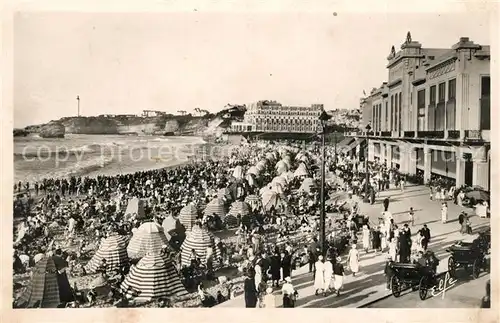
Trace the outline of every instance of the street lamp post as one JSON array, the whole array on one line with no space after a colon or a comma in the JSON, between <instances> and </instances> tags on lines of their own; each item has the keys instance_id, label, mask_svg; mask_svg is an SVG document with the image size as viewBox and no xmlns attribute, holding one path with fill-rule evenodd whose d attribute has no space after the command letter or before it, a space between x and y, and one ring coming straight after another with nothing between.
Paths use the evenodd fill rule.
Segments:
<instances>
[{"instance_id":1,"label":"street lamp post","mask_svg":"<svg viewBox=\"0 0 500 323\"><path fill-rule=\"evenodd\" d=\"M364 202L369 203L369 187L370 189L369 181L369 177L368 158L368 133L371 129L370 125L368 123L366 127L365 126L366 132L365 134L366 144L367 149L366 147L365 162L365 193Z\"/></svg>"},{"instance_id":2,"label":"street lamp post","mask_svg":"<svg viewBox=\"0 0 500 323\"><path fill-rule=\"evenodd\" d=\"M331 117L323 110L319 118L321 125L321 139L322 143L321 148L321 175L320 198L320 239L321 253L324 255L326 251L325 215L325 139L327 122Z\"/></svg>"}]
</instances>

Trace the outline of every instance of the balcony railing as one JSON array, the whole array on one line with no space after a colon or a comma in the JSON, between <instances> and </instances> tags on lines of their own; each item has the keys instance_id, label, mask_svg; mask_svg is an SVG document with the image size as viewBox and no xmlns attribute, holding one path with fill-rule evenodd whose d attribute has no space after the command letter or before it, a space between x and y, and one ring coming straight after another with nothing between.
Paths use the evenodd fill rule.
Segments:
<instances>
[{"instance_id":1,"label":"balcony railing","mask_svg":"<svg viewBox=\"0 0 500 323\"><path fill-rule=\"evenodd\" d=\"M465 139L468 140L473 140L478 141L483 140L481 133L481 130L466 130L465 133Z\"/></svg>"},{"instance_id":2,"label":"balcony railing","mask_svg":"<svg viewBox=\"0 0 500 323\"><path fill-rule=\"evenodd\" d=\"M431 139L429 138L436 139L444 139L444 131L418 131L418 135L417 133L418 138L424 138Z\"/></svg>"},{"instance_id":3,"label":"balcony railing","mask_svg":"<svg viewBox=\"0 0 500 323\"><path fill-rule=\"evenodd\" d=\"M415 137L415 131L404 131L404 137L407 138L411 138Z\"/></svg>"},{"instance_id":4,"label":"balcony railing","mask_svg":"<svg viewBox=\"0 0 500 323\"><path fill-rule=\"evenodd\" d=\"M458 130L448 130L448 138L451 139L460 139L460 131Z\"/></svg>"},{"instance_id":5,"label":"balcony railing","mask_svg":"<svg viewBox=\"0 0 500 323\"><path fill-rule=\"evenodd\" d=\"M380 131L380 136L385 137L391 137L391 133L392 135L391 131L382 131L381 133Z\"/></svg>"}]
</instances>

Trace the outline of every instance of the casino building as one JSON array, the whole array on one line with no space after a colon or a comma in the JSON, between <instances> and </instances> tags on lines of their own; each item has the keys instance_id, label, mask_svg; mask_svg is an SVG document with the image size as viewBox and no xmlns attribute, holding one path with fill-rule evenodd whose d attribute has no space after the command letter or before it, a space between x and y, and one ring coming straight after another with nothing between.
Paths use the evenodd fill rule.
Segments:
<instances>
[{"instance_id":1,"label":"casino building","mask_svg":"<svg viewBox=\"0 0 500 323\"><path fill-rule=\"evenodd\" d=\"M243 122L233 122L230 129L234 132L251 132L274 133L316 133L318 129L319 116L323 108L323 104L314 104L310 106L285 106L275 101L258 101L247 106Z\"/></svg>"},{"instance_id":2,"label":"casino building","mask_svg":"<svg viewBox=\"0 0 500 323\"><path fill-rule=\"evenodd\" d=\"M353 134L359 143L368 137L368 159L384 161L389 167L398 167L402 173L413 174L420 172L426 181L434 174L454 179L457 186L464 184L482 186L489 191L490 185L490 96L491 92L490 73L490 46L476 44L467 37L460 38L458 42L448 48L425 48L417 41L413 41L410 32L397 52L393 46L387 59L388 79L361 100L361 107L363 111L363 122L371 124L368 132Z\"/></svg>"}]
</instances>

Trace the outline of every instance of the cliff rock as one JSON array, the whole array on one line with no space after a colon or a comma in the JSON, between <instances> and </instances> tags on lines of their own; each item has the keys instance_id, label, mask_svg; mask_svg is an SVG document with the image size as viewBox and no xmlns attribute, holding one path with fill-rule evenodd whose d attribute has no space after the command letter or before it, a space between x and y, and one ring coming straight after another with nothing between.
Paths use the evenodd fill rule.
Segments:
<instances>
[{"instance_id":1,"label":"cliff rock","mask_svg":"<svg viewBox=\"0 0 500 323\"><path fill-rule=\"evenodd\" d=\"M13 136L16 137L24 137L28 135L28 132L26 130L22 129L14 129L13 132Z\"/></svg>"},{"instance_id":2,"label":"cliff rock","mask_svg":"<svg viewBox=\"0 0 500 323\"><path fill-rule=\"evenodd\" d=\"M40 137L45 138L64 138L65 132L65 128L62 124L58 123L50 123L41 127L39 134Z\"/></svg>"}]
</instances>

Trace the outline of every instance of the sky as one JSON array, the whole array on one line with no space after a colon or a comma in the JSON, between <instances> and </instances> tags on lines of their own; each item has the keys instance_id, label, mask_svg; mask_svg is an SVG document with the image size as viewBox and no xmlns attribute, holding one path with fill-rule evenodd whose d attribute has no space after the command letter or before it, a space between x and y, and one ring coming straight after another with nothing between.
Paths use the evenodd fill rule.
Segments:
<instances>
[{"instance_id":1,"label":"sky","mask_svg":"<svg viewBox=\"0 0 500 323\"><path fill-rule=\"evenodd\" d=\"M309 105L313 103L323 103L326 110L341 108L358 108L360 98L387 79L386 59L393 44L398 50L410 30L414 41L419 41L424 47L449 48L465 35L478 44L490 44L489 15L482 13L416 14L316 13L243 13L191 12L167 13L18 12L14 18L14 127L23 127L77 114L77 95L80 99L81 115L88 116L103 114L140 114L143 109L158 110L174 113L180 110L192 112L197 108L213 111L221 110L227 103L242 104L268 99L291 105Z\"/></svg>"}]
</instances>

